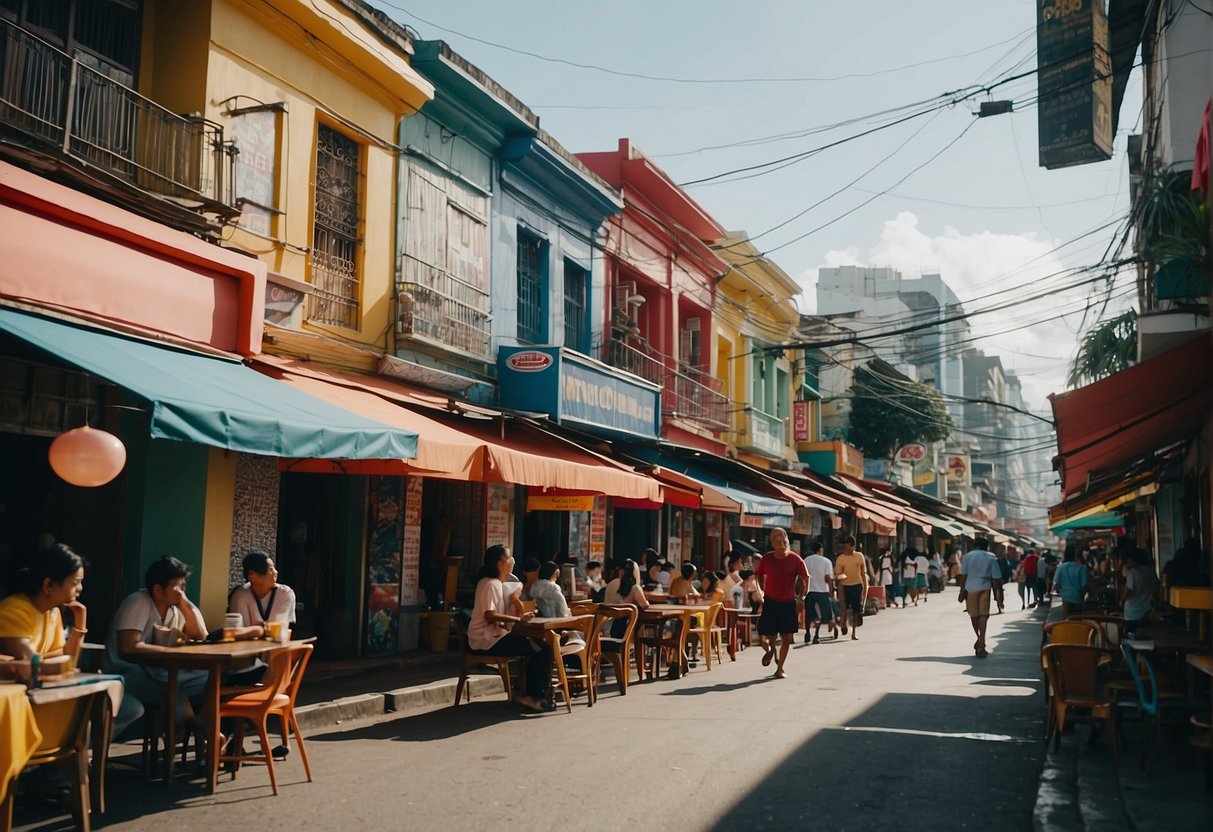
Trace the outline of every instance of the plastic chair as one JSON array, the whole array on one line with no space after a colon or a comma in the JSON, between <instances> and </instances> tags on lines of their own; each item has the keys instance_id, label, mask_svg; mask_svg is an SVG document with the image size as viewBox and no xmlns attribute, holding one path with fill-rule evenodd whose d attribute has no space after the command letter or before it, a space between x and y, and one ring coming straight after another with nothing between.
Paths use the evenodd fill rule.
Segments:
<instances>
[{"instance_id":1,"label":"plastic chair","mask_svg":"<svg viewBox=\"0 0 1213 832\"><path fill-rule=\"evenodd\" d=\"M512 700L512 688L510 674L510 663L515 657L491 655L480 651L473 651L468 644L467 625L464 615L460 614L455 616L459 640L462 652L462 665L455 696L454 705L458 706L466 690L468 702L471 698L470 687L467 683L469 669L480 666L489 666L496 670L502 679L507 701Z\"/></svg>"},{"instance_id":2,"label":"plastic chair","mask_svg":"<svg viewBox=\"0 0 1213 832\"><path fill-rule=\"evenodd\" d=\"M1047 624L1044 628L1045 640L1050 644L1072 644L1097 645L1100 637L1100 628L1093 622L1076 619L1066 619Z\"/></svg>"},{"instance_id":3,"label":"plastic chair","mask_svg":"<svg viewBox=\"0 0 1213 832\"><path fill-rule=\"evenodd\" d=\"M273 793L279 795L273 756L268 737L268 719L271 714L281 715L291 702L287 691L292 681L291 670L297 666L295 654L310 651L311 645L290 645L270 653L265 683L220 702L217 718L236 720L235 747L241 750L233 754L218 753L218 762L239 764L245 762L261 762L266 764ZM242 748L246 720L256 727L261 745L261 755L244 754Z\"/></svg>"},{"instance_id":4,"label":"plastic chair","mask_svg":"<svg viewBox=\"0 0 1213 832\"><path fill-rule=\"evenodd\" d=\"M694 637L703 652L707 670L711 671L712 651L715 650L718 663L723 663L722 648L724 630L715 623L723 608L723 602L714 602L704 617L703 626L699 627L691 627L688 632L688 637Z\"/></svg>"},{"instance_id":5,"label":"plastic chair","mask_svg":"<svg viewBox=\"0 0 1213 832\"><path fill-rule=\"evenodd\" d=\"M1057 643L1046 645L1042 650L1042 661L1052 693L1052 707L1054 719L1046 733L1046 740L1053 738L1055 750L1059 745L1061 733L1065 730L1067 718L1082 718L1105 723L1115 760L1120 758L1116 734L1116 708L1114 696L1100 689L1097 674L1101 661L1109 652L1099 647L1083 644ZM1088 712L1085 718L1071 715L1071 710L1082 710Z\"/></svg>"},{"instance_id":6,"label":"plastic chair","mask_svg":"<svg viewBox=\"0 0 1213 832\"><path fill-rule=\"evenodd\" d=\"M284 691L288 700L284 703L272 705L269 713L279 717L281 724L282 745L289 750L289 734L293 734L298 745L308 783L313 781L310 765L305 746L295 712L295 707L299 690L308 664L313 653L313 645L305 644L291 650L291 662L288 672L288 681Z\"/></svg>"},{"instance_id":7,"label":"plastic chair","mask_svg":"<svg viewBox=\"0 0 1213 832\"><path fill-rule=\"evenodd\" d=\"M1208 705L1206 701L1190 697L1179 691L1162 689L1152 663L1144 652L1132 649L1126 643L1121 649L1137 693L1137 704L1142 716L1142 746L1141 767L1146 768L1151 745L1146 736L1151 721L1154 726L1154 747L1161 745L1161 719L1164 711L1190 711L1202 709Z\"/></svg>"},{"instance_id":8,"label":"plastic chair","mask_svg":"<svg viewBox=\"0 0 1213 832\"><path fill-rule=\"evenodd\" d=\"M625 605L600 605L595 613L595 623L603 621L598 642L600 655L595 662L595 696L600 681L601 659L605 658L612 665L621 695L626 695L629 681L629 666L634 645L633 640L638 619L638 608L630 603ZM626 620L626 626L622 635L618 637L611 635L615 621ZM608 621L612 628L605 626Z\"/></svg>"}]
</instances>

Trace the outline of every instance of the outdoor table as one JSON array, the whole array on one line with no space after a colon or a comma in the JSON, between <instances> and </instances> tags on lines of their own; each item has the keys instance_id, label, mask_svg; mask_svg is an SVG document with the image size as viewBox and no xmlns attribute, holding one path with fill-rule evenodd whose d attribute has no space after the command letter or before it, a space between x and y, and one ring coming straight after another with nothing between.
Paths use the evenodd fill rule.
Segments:
<instances>
[{"instance_id":1,"label":"outdoor table","mask_svg":"<svg viewBox=\"0 0 1213 832\"><path fill-rule=\"evenodd\" d=\"M731 660L735 662L739 646L739 638L738 629L739 621L737 609L726 605L722 610L724 618L724 622L718 622L718 626L722 626L725 630L727 634L727 649Z\"/></svg>"},{"instance_id":2,"label":"outdoor table","mask_svg":"<svg viewBox=\"0 0 1213 832\"><path fill-rule=\"evenodd\" d=\"M308 643L310 639L283 643L263 640L187 644L179 647L168 647L161 651L138 655L139 663L165 669L169 675L165 699L167 714L165 721L166 733L165 785L172 783L175 753L176 727L177 673L184 669L206 670L208 674L204 709L207 714L207 792L215 792L218 776L219 728L218 717L222 676L237 660L254 658L268 652L294 644Z\"/></svg>"},{"instance_id":3,"label":"outdoor table","mask_svg":"<svg viewBox=\"0 0 1213 832\"><path fill-rule=\"evenodd\" d=\"M552 662L561 662L562 658L558 633L563 630L576 628L584 622L593 620L594 615L573 615L558 617L544 617L536 616L526 621L522 621L512 624L511 632L547 643L553 652ZM551 678L549 674L549 694L550 690Z\"/></svg>"},{"instance_id":4,"label":"outdoor table","mask_svg":"<svg viewBox=\"0 0 1213 832\"><path fill-rule=\"evenodd\" d=\"M1188 654L1186 658L1187 663L1198 671L1209 676L1213 676L1213 655L1206 653L1197 653L1193 652Z\"/></svg>"},{"instance_id":5,"label":"outdoor table","mask_svg":"<svg viewBox=\"0 0 1213 832\"><path fill-rule=\"evenodd\" d=\"M641 624L658 627L658 634L667 620L676 620L678 625L678 642L677 651L680 658L678 669L680 675L687 671L687 663L685 651L691 616L697 612L703 613L709 608L668 604L657 604L640 611L638 620ZM647 678L653 678L659 673L661 651L659 646L655 653L652 671ZM642 655L641 665L642 671L647 669L647 662Z\"/></svg>"},{"instance_id":6,"label":"outdoor table","mask_svg":"<svg viewBox=\"0 0 1213 832\"><path fill-rule=\"evenodd\" d=\"M105 813L104 789L112 720L119 708L124 694L124 684L121 676L77 672L60 678L49 678L44 680L41 687L28 689L25 693L37 719L63 712L48 706L105 693L94 699L90 716L92 757L89 768L89 781L90 799L93 810L99 813ZM44 730L47 726L39 724L44 733L56 733Z\"/></svg>"},{"instance_id":7,"label":"outdoor table","mask_svg":"<svg viewBox=\"0 0 1213 832\"><path fill-rule=\"evenodd\" d=\"M8 813L5 809L9 788L23 769L42 739L30 704L27 698L25 685L18 683L0 683L0 827L7 828Z\"/></svg>"}]
</instances>

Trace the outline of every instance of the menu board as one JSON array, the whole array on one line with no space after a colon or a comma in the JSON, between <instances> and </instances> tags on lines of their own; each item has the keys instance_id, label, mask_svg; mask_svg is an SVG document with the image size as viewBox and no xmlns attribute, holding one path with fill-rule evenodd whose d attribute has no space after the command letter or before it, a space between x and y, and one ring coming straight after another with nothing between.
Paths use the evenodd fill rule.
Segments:
<instances>
[{"instance_id":1,"label":"menu board","mask_svg":"<svg viewBox=\"0 0 1213 832\"><path fill-rule=\"evenodd\" d=\"M485 525L487 546L499 544L510 545L512 541L510 530L511 508L511 486L496 484L488 484L486 495L486 518Z\"/></svg>"},{"instance_id":2,"label":"menu board","mask_svg":"<svg viewBox=\"0 0 1213 832\"><path fill-rule=\"evenodd\" d=\"M606 496L595 496L594 501L594 506L590 516L590 531L588 559L602 563L605 557L606 543Z\"/></svg>"},{"instance_id":3,"label":"menu board","mask_svg":"<svg viewBox=\"0 0 1213 832\"><path fill-rule=\"evenodd\" d=\"M421 547L421 527L423 482L420 477L410 476L406 478L405 493L404 520L402 538L402 586L401 599L403 604L416 604L419 600L419 567Z\"/></svg>"}]
</instances>

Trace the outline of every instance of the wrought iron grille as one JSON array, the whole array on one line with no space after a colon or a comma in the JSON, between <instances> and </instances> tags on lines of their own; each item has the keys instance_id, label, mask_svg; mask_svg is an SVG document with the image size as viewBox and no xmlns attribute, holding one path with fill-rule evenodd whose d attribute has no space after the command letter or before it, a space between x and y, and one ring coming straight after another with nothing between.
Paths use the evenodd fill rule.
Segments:
<instances>
[{"instance_id":1,"label":"wrought iron grille","mask_svg":"<svg viewBox=\"0 0 1213 832\"><path fill-rule=\"evenodd\" d=\"M543 250L543 241L521 233L518 235L517 256L518 324L518 337L522 342L539 343L542 339L543 310L542 271L541 255Z\"/></svg>"},{"instance_id":2,"label":"wrought iron grille","mask_svg":"<svg viewBox=\"0 0 1213 832\"><path fill-rule=\"evenodd\" d=\"M320 125L317 138L316 175L313 242L311 258L313 293L310 298L308 317L313 322L350 328L358 328L359 294L358 256L360 148L357 143L325 125Z\"/></svg>"},{"instance_id":3,"label":"wrought iron grille","mask_svg":"<svg viewBox=\"0 0 1213 832\"><path fill-rule=\"evenodd\" d=\"M565 262L564 271L564 347L586 353L587 347L587 302L588 276L586 270L572 263Z\"/></svg>"}]
</instances>

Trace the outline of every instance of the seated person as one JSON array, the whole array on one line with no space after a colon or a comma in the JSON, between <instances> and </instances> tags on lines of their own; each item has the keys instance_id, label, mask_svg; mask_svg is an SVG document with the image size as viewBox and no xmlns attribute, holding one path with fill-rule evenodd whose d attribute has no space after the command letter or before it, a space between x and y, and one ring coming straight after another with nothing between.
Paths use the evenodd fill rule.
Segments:
<instances>
[{"instance_id":1,"label":"seated person","mask_svg":"<svg viewBox=\"0 0 1213 832\"><path fill-rule=\"evenodd\" d=\"M65 544L56 544L34 556L16 570L12 583L17 592L0 602L0 652L23 660L39 653L43 659L68 656L74 666L78 661L87 628L87 609L79 599L83 586L85 564L82 558ZM143 706L135 697L124 694L118 713L114 715L112 734L116 737L143 714ZM65 640L62 613L70 613L71 633Z\"/></svg>"},{"instance_id":2,"label":"seated person","mask_svg":"<svg viewBox=\"0 0 1213 832\"><path fill-rule=\"evenodd\" d=\"M600 593L607 583L603 576L603 567L601 562L595 561L589 561L586 566L586 582L590 589L591 593Z\"/></svg>"},{"instance_id":3,"label":"seated person","mask_svg":"<svg viewBox=\"0 0 1213 832\"><path fill-rule=\"evenodd\" d=\"M571 614L562 590L558 583L560 568L558 564L549 560L539 567L537 574L537 580L530 586L530 599L536 602L538 615L545 618L566 617Z\"/></svg>"},{"instance_id":4,"label":"seated person","mask_svg":"<svg viewBox=\"0 0 1213 832\"><path fill-rule=\"evenodd\" d=\"M700 590L704 603L709 603L724 602L726 595L722 587L723 581L723 573L715 572L708 570L703 573L700 584Z\"/></svg>"},{"instance_id":5,"label":"seated person","mask_svg":"<svg viewBox=\"0 0 1213 832\"><path fill-rule=\"evenodd\" d=\"M740 574L741 556L734 552L728 554L726 561L726 572L724 577L720 582L720 587L726 598L731 597L734 586L740 586L741 581Z\"/></svg>"},{"instance_id":6,"label":"seated person","mask_svg":"<svg viewBox=\"0 0 1213 832\"><path fill-rule=\"evenodd\" d=\"M538 579L538 574L541 564L535 557L528 557L522 562L523 577L521 589L509 599L514 614L520 615L525 611L521 602L528 602L533 601L530 594L531 589Z\"/></svg>"},{"instance_id":7,"label":"seated person","mask_svg":"<svg viewBox=\"0 0 1213 832\"><path fill-rule=\"evenodd\" d=\"M525 694L515 695L514 701L530 712L549 711L555 709L546 699L552 667L552 652L547 644L508 631L513 624L534 616L531 612L518 617L505 612L510 599L505 596L503 583L511 574L514 562L509 548L502 545L493 545L486 550L475 592L474 606L467 633L469 650L499 656L518 656L526 658L526 673Z\"/></svg>"},{"instance_id":8,"label":"seated person","mask_svg":"<svg viewBox=\"0 0 1213 832\"><path fill-rule=\"evenodd\" d=\"M639 609L645 609L649 606L649 602L640 586L640 567L634 560L628 559L624 563L619 576L608 583L605 588L603 603L613 605L633 604Z\"/></svg>"},{"instance_id":9,"label":"seated person","mask_svg":"<svg viewBox=\"0 0 1213 832\"><path fill-rule=\"evenodd\" d=\"M691 562L686 562L681 565L680 573L671 580L669 588L670 600L685 600L698 597L699 593L695 588L693 582L697 574L697 568Z\"/></svg>"},{"instance_id":10,"label":"seated person","mask_svg":"<svg viewBox=\"0 0 1213 832\"><path fill-rule=\"evenodd\" d=\"M145 575L145 588L128 595L114 613L103 666L106 671L123 675L128 692L147 706L163 702L167 686L167 670L138 663L140 656L172 649L154 643L155 627L165 626L192 639L204 639L209 635L202 614L186 595L186 580L191 573L190 566L173 557L165 556L149 565ZM204 670L180 670L178 676L177 720L192 716L189 699L204 694L208 673Z\"/></svg>"},{"instance_id":11,"label":"seated person","mask_svg":"<svg viewBox=\"0 0 1213 832\"><path fill-rule=\"evenodd\" d=\"M278 582L278 573L273 559L263 552L254 551L243 557L242 566L246 582L232 590L228 600L228 613L241 613L244 625L251 627L263 627L266 636L269 629L262 626L269 622L281 622L284 626L295 623L296 595L290 587Z\"/></svg>"},{"instance_id":12,"label":"seated person","mask_svg":"<svg viewBox=\"0 0 1213 832\"><path fill-rule=\"evenodd\" d=\"M764 593L755 576L753 570L743 570L740 574L742 578L742 588L745 595L745 602L749 604L752 613L758 614L764 601Z\"/></svg>"},{"instance_id":13,"label":"seated person","mask_svg":"<svg viewBox=\"0 0 1213 832\"><path fill-rule=\"evenodd\" d=\"M657 574L657 581L660 589L668 594L675 571L674 565L668 562L663 562L660 566L660 570Z\"/></svg>"}]
</instances>

